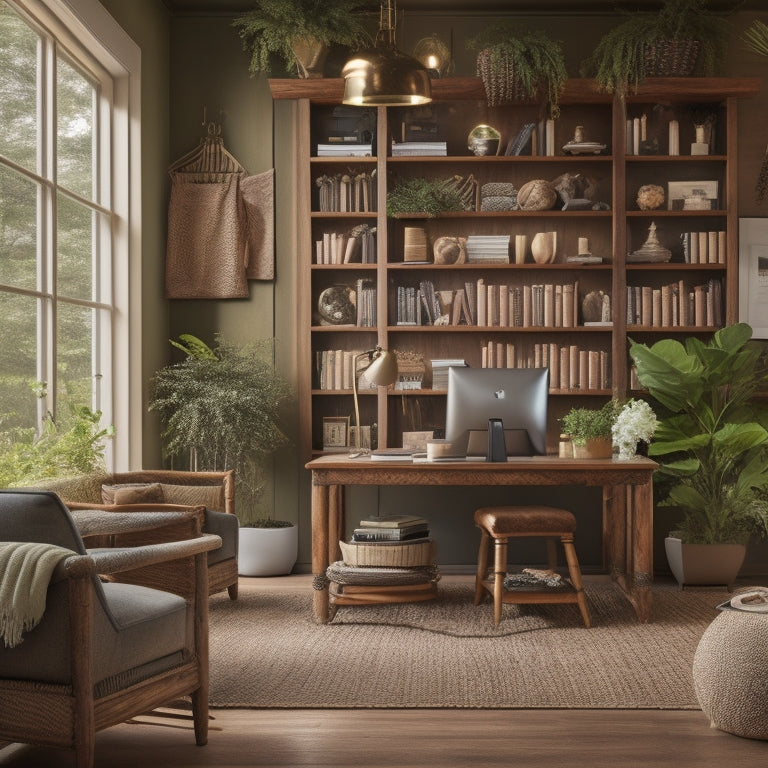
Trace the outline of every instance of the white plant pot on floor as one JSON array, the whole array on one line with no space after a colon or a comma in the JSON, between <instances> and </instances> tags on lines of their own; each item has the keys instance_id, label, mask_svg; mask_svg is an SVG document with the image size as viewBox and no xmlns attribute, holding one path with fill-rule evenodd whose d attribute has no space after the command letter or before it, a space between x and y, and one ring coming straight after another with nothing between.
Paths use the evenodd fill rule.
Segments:
<instances>
[{"instance_id":1,"label":"white plant pot on floor","mask_svg":"<svg viewBox=\"0 0 768 768\"><path fill-rule=\"evenodd\" d=\"M289 527L277 528L263 528L241 527L239 531L238 562L238 573L244 576L268 576L289 574L297 560L298 542L298 528L294 525Z\"/></svg>"}]
</instances>

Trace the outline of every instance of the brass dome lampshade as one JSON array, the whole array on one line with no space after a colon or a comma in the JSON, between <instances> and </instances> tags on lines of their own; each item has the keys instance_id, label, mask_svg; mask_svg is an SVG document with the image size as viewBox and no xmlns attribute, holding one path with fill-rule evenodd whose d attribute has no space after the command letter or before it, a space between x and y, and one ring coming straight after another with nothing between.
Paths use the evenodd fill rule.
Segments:
<instances>
[{"instance_id":1,"label":"brass dome lampshade","mask_svg":"<svg viewBox=\"0 0 768 768\"><path fill-rule=\"evenodd\" d=\"M356 53L343 67L342 74L345 79L343 103L356 106L401 106L427 104L432 100L429 73L420 62L397 49L395 39L395 1L387 0L381 3L379 28L374 47Z\"/></svg>"}]
</instances>

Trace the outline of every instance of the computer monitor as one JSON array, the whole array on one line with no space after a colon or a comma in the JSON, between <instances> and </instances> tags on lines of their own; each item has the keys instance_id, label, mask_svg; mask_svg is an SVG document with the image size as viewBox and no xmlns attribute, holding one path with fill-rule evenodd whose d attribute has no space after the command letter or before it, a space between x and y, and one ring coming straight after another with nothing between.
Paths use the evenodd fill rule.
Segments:
<instances>
[{"instance_id":1,"label":"computer monitor","mask_svg":"<svg viewBox=\"0 0 768 768\"><path fill-rule=\"evenodd\" d=\"M546 455L547 406L548 402L549 368L521 369L476 369L452 366L449 370L446 421L446 440L452 444L451 454L458 456L487 456L489 449L488 435L489 419L498 419L502 422L505 440L506 456Z\"/></svg>"}]
</instances>

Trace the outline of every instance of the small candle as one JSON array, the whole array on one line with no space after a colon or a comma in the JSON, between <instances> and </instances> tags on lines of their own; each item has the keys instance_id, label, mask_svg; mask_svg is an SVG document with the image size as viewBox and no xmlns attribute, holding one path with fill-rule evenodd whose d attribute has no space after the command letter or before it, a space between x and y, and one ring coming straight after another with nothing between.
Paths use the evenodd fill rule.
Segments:
<instances>
[{"instance_id":1,"label":"small candle","mask_svg":"<svg viewBox=\"0 0 768 768\"><path fill-rule=\"evenodd\" d=\"M641 136L640 134L641 141L646 141L647 137L646 128L647 130L647 115L643 114L640 121L641 123Z\"/></svg>"}]
</instances>

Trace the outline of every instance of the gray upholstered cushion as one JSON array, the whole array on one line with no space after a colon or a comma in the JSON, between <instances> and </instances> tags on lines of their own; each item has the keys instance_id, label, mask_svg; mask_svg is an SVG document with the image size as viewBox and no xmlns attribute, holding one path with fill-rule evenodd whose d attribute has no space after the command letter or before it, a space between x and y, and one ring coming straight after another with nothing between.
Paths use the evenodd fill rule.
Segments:
<instances>
[{"instance_id":1,"label":"gray upholstered cushion","mask_svg":"<svg viewBox=\"0 0 768 768\"><path fill-rule=\"evenodd\" d=\"M208 553L208 561L210 565L236 557L238 549L239 523L237 517L233 514L206 509L204 521L203 532L221 536L223 546Z\"/></svg>"}]
</instances>

